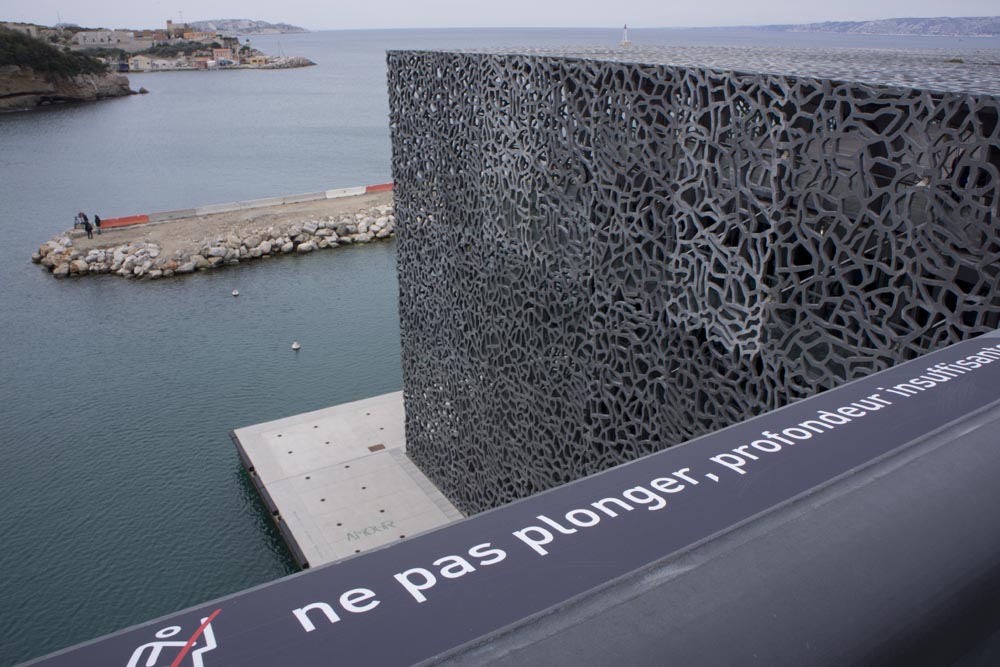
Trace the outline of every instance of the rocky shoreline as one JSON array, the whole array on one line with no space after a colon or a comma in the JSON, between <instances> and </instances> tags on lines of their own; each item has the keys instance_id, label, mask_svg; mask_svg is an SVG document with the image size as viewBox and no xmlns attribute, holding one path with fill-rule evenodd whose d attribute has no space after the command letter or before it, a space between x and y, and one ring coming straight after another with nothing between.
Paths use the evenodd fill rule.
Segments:
<instances>
[{"instance_id":1,"label":"rocky shoreline","mask_svg":"<svg viewBox=\"0 0 1000 667\"><path fill-rule=\"evenodd\" d=\"M41 106L69 102L89 102L107 98L127 96L136 93L131 90L128 78L123 75L115 73L99 74L83 74L67 77L51 77L35 72L32 68L13 65L0 66L0 111L19 111L31 109Z\"/></svg>"},{"instance_id":2,"label":"rocky shoreline","mask_svg":"<svg viewBox=\"0 0 1000 667\"><path fill-rule=\"evenodd\" d=\"M94 236L97 241L108 240L84 251L77 248L74 240L86 235L81 229L65 232L44 243L32 257L32 261L46 268L57 278L76 276L111 274L128 278L157 279L234 265L274 255L291 254L305 254L346 244L361 244L394 236L395 220L391 203L372 207L363 211L250 228L238 234L232 231L194 247L177 249L168 256L162 252L161 243L137 241L114 243L115 230L106 231L102 237Z\"/></svg>"}]
</instances>

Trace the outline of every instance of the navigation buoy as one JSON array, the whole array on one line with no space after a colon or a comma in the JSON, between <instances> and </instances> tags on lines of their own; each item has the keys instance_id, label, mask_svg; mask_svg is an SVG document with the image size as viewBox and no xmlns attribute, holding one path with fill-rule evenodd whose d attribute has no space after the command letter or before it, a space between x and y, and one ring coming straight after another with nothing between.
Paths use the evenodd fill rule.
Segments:
<instances>
[{"instance_id":1,"label":"navigation buoy","mask_svg":"<svg viewBox=\"0 0 1000 667\"><path fill-rule=\"evenodd\" d=\"M297 351L302 347L298 341L294 341L292 345L292 350Z\"/></svg>"},{"instance_id":2,"label":"navigation buoy","mask_svg":"<svg viewBox=\"0 0 1000 667\"><path fill-rule=\"evenodd\" d=\"M235 289L233 289L232 292L232 296L234 297L238 297L239 295L239 291Z\"/></svg>"}]
</instances>

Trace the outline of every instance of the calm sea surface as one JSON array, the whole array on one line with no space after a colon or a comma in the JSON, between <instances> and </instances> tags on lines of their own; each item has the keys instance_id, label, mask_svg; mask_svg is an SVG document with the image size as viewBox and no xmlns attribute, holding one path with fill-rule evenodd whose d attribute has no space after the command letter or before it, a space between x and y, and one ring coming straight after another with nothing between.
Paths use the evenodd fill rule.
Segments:
<instances>
[{"instance_id":1,"label":"calm sea surface","mask_svg":"<svg viewBox=\"0 0 1000 667\"><path fill-rule=\"evenodd\" d=\"M384 56L386 48L616 45L619 30L444 30L420 31L327 32L253 39L266 52L310 57L318 67L286 71L189 72L131 75L133 87L149 88L150 95L0 117L0 508L0 665L8 665L293 572L295 567L247 481L227 434L230 429L400 389L401 383L393 242L255 263L246 267L151 283L109 277L56 281L28 261L33 250L59 230L66 229L79 208L104 217L391 180ZM906 38L789 34L744 30L634 30L636 44L733 44L946 48L1000 47L998 39ZM297 355L288 348L296 338L304 347Z\"/></svg>"}]
</instances>

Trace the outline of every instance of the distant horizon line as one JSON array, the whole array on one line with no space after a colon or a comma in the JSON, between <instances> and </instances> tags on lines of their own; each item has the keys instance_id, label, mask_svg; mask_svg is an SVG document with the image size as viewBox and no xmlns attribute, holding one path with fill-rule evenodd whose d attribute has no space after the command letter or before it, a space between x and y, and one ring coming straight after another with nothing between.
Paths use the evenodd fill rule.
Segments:
<instances>
[{"instance_id":1,"label":"distant horizon line","mask_svg":"<svg viewBox=\"0 0 1000 667\"><path fill-rule=\"evenodd\" d=\"M572 26L559 25L539 26L429 26L365 27L330 27L312 28L290 24L285 21L273 22L257 19L232 18L234 19L203 19L184 21L185 24L209 22L250 20L260 21L274 25L285 24L309 32L348 31L465 30L621 30L621 27L602 25ZM762 29L827 24L854 23L869 23L886 21L949 19L969 19L1000 20L1000 15L958 15L954 16L918 16L890 17L875 19L847 19L812 21L796 23L770 23L725 25L629 26L630 30L638 31L653 30L699 30L722 29ZM150 30L156 28L108 27L102 26L91 28L74 23L65 21L60 24L46 24L27 21L12 21L0 18L0 22L18 23L46 27L64 25L96 30ZM250 33L244 36L262 36L300 34L295 32L283 33ZM955 36L935 34L926 35L913 34L905 36ZM993 35L981 35L978 37L993 37Z\"/></svg>"}]
</instances>

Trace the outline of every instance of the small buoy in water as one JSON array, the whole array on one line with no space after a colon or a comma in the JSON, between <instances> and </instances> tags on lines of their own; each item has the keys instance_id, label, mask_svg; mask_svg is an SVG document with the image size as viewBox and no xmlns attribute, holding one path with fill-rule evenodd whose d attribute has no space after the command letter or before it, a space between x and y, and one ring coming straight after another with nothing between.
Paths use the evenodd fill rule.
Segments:
<instances>
[{"instance_id":1,"label":"small buoy in water","mask_svg":"<svg viewBox=\"0 0 1000 667\"><path fill-rule=\"evenodd\" d=\"M232 296L234 297L238 297L239 295L239 291L235 289L233 289L232 292Z\"/></svg>"},{"instance_id":2,"label":"small buoy in water","mask_svg":"<svg viewBox=\"0 0 1000 667\"><path fill-rule=\"evenodd\" d=\"M301 347L300 343L298 341L294 341L292 345L292 350L298 351Z\"/></svg>"}]
</instances>

